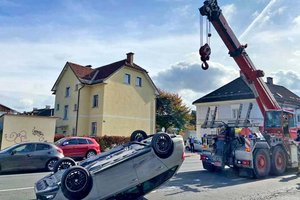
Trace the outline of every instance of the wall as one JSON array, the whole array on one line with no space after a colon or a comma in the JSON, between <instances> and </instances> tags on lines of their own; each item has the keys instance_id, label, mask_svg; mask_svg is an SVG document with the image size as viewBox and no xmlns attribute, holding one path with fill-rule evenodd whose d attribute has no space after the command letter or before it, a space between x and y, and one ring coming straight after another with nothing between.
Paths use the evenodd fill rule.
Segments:
<instances>
[{"instance_id":1,"label":"wall","mask_svg":"<svg viewBox=\"0 0 300 200\"><path fill-rule=\"evenodd\" d=\"M205 120L206 115L208 107L210 107L211 111L215 109L215 106L219 106L218 107L216 118L216 121L222 121L226 123L235 120L232 116L232 109L238 109L240 104L244 104L243 105L241 116L241 119L245 119L247 112L249 104L249 103L253 103L253 107L250 114L250 120L252 124L256 124L258 126L263 126L263 117L261 112L255 100L256 99L249 99L247 100L237 100L233 101L215 102L196 104L197 120L197 125L196 129L197 131L197 135L210 134L216 134L218 130L214 129L205 129L201 128L201 126ZM210 121L211 119L211 113L209 119Z\"/></svg>"},{"instance_id":2,"label":"wall","mask_svg":"<svg viewBox=\"0 0 300 200\"><path fill-rule=\"evenodd\" d=\"M156 100L155 89L154 89L144 73L127 67L124 67L108 79L107 83L104 87L104 106L102 135L113 135L128 136L135 130L144 130L147 134L151 134L155 132L155 112ZM130 74L131 76L131 84L129 85L124 83L124 77L125 73ZM136 77L142 77L142 87L135 86Z\"/></svg>"},{"instance_id":3,"label":"wall","mask_svg":"<svg viewBox=\"0 0 300 200\"><path fill-rule=\"evenodd\" d=\"M59 118L57 121L57 133L64 133L68 135L72 135L73 131L76 127L76 120L77 112L74 108L74 104L77 104L78 98L78 91L75 90L75 86L79 83L79 81L75 75L70 67L66 67L62 78L58 84L56 90L54 112L54 116ZM68 113L68 119L66 120L63 119L64 115L64 108L67 104L69 106ZM70 87L70 96L68 97L65 96L65 92L67 87ZM59 104L59 110L57 110L57 104ZM64 129L63 130L58 127L64 127Z\"/></svg>"},{"instance_id":4,"label":"wall","mask_svg":"<svg viewBox=\"0 0 300 200\"><path fill-rule=\"evenodd\" d=\"M1 145L1 149L5 148L14 144L21 143L21 142L42 141L53 142L54 140L55 128L56 118L50 117L29 116L23 115L3 115L0 119L3 120L3 132L1 136L2 140Z\"/></svg>"}]
</instances>

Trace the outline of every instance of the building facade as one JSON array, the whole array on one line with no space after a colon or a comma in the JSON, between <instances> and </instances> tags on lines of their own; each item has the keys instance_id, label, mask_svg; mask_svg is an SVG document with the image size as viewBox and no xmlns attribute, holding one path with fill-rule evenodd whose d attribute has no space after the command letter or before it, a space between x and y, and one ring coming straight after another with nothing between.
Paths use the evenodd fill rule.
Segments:
<instances>
[{"instance_id":1,"label":"building facade","mask_svg":"<svg viewBox=\"0 0 300 200\"><path fill-rule=\"evenodd\" d=\"M128 53L126 59L94 69L90 66L84 66L67 62L52 89L55 99L55 103L54 116L59 117L57 121L56 132L68 135L94 135L101 136L105 135L128 136L135 130L142 130L148 133L155 133L155 127L156 97L158 95L158 91L148 74L148 72L133 62L133 53Z\"/></svg>"},{"instance_id":2,"label":"building facade","mask_svg":"<svg viewBox=\"0 0 300 200\"><path fill-rule=\"evenodd\" d=\"M241 77L240 77L212 92L204 96L193 102L196 107L197 117L197 136L200 137L204 134L217 134L219 129L204 129L200 127L204 122L207 116L209 110L208 121L211 121L214 116L216 121L221 121L227 123L235 123L235 122L240 114L239 121L248 120L252 124L261 129L264 124L264 119L262 114L255 99L252 91L244 81ZM273 95L283 110L286 110L294 114L294 122L297 127L300 127L300 97L295 94L286 88L282 86L274 84L272 78L268 76L267 81L267 85ZM247 119L247 114L249 109L250 104L252 104L250 108L251 111L249 116ZM239 114L239 109L241 111Z\"/></svg>"}]
</instances>

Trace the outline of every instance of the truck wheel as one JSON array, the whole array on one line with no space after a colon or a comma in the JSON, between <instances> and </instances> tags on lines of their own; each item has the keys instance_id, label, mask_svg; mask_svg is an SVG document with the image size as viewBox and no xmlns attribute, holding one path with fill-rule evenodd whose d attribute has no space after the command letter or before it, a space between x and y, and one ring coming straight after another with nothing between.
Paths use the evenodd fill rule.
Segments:
<instances>
[{"instance_id":1,"label":"truck wheel","mask_svg":"<svg viewBox=\"0 0 300 200\"><path fill-rule=\"evenodd\" d=\"M202 161L203 168L210 172L214 172L216 170L215 166L210 163L206 162L207 161Z\"/></svg>"},{"instance_id":2,"label":"truck wheel","mask_svg":"<svg viewBox=\"0 0 300 200\"><path fill-rule=\"evenodd\" d=\"M254 153L253 161L253 165L254 169L253 169L255 177L259 179L259 178L263 178L269 175L270 170L271 166L269 151L266 149L257 149Z\"/></svg>"},{"instance_id":3,"label":"truck wheel","mask_svg":"<svg viewBox=\"0 0 300 200\"><path fill-rule=\"evenodd\" d=\"M83 167L79 166L75 166L66 170L63 175L61 181L61 188L64 195L67 199L78 200L85 198L88 195L92 188L92 179L90 173Z\"/></svg>"},{"instance_id":4,"label":"truck wheel","mask_svg":"<svg viewBox=\"0 0 300 200\"><path fill-rule=\"evenodd\" d=\"M73 159L68 157L63 157L65 158L62 158L56 162L54 168L53 167L53 172L55 173L60 170L65 169L67 169L71 167L71 166L75 166L76 164L76 163Z\"/></svg>"},{"instance_id":5,"label":"truck wheel","mask_svg":"<svg viewBox=\"0 0 300 200\"><path fill-rule=\"evenodd\" d=\"M135 131L131 134L130 141L135 141L140 142L145 139L147 138L147 134L143 131L141 130L137 130Z\"/></svg>"},{"instance_id":6,"label":"truck wheel","mask_svg":"<svg viewBox=\"0 0 300 200\"><path fill-rule=\"evenodd\" d=\"M154 135L151 142L152 147L156 155L161 158L168 158L173 152L173 145L174 147L173 141L169 135L165 133L158 133Z\"/></svg>"},{"instance_id":7,"label":"truck wheel","mask_svg":"<svg viewBox=\"0 0 300 200\"><path fill-rule=\"evenodd\" d=\"M287 165L287 161L285 152L281 146L276 146L273 150L271 162L271 173L274 175L282 175L286 170Z\"/></svg>"}]
</instances>

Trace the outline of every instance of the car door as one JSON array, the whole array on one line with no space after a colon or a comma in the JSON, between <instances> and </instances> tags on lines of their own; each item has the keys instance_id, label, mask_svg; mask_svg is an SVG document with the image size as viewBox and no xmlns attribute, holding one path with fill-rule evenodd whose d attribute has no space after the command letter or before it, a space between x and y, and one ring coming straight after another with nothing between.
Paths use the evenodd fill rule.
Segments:
<instances>
[{"instance_id":1,"label":"car door","mask_svg":"<svg viewBox=\"0 0 300 200\"><path fill-rule=\"evenodd\" d=\"M35 148L35 144L29 143L27 144L21 144L12 149L11 150L8 157L3 161L2 168L3 166L4 170L8 170L10 171L32 169L33 164L32 161L32 153L33 153Z\"/></svg>"},{"instance_id":2,"label":"car door","mask_svg":"<svg viewBox=\"0 0 300 200\"><path fill-rule=\"evenodd\" d=\"M76 150L78 154L78 156L83 157L85 157L88 150L89 149L88 142L85 138L78 138L77 141L78 139L78 144L76 146Z\"/></svg>"},{"instance_id":3,"label":"car door","mask_svg":"<svg viewBox=\"0 0 300 200\"><path fill-rule=\"evenodd\" d=\"M64 141L62 145L63 145L63 151L65 156L72 157L76 157L77 154L75 149L77 144L78 144L78 142L76 138L71 138L73 139L68 139L65 141Z\"/></svg>"},{"instance_id":4,"label":"car door","mask_svg":"<svg viewBox=\"0 0 300 200\"><path fill-rule=\"evenodd\" d=\"M52 153L51 149L52 150L51 146L47 144L37 143L36 146L35 150L32 154L32 158L31 158L33 163L35 163L34 166L35 169L41 169L45 168L47 162L50 158Z\"/></svg>"},{"instance_id":5,"label":"car door","mask_svg":"<svg viewBox=\"0 0 300 200\"><path fill-rule=\"evenodd\" d=\"M94 183L95 183L94 187L99 188L99 190L101 190L97 195L96 193L95 199L101 199L111 195L116 194L127 189L137 185L139 183L137 177L136 172L133 166L133 159L130 159L123 162L116 164L112 164L112 166L98 173L96 173L94 178L93 179Z\"/></svg>"}]
</instances>

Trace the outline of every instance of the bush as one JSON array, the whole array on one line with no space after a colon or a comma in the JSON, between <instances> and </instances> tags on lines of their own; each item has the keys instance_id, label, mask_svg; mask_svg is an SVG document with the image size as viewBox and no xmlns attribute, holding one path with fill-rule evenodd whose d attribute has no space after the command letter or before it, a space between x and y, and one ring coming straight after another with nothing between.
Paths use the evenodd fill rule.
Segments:
<instances>
[{"instance_id":1,"label":"bush","mask_svg":"<svg viewBox=\"0 0 300 200\"><path fill-rule=\"evenodd\" d=\"M101 137L99 136L86 136L84 137L89 137L93 138L100 144L101 152L107 151L115 146L121 145L126 143L130 141L130 137L120 136L109 136L105 135ZM55 134L54 141L55 142L60 139L66 137L68 137L62 134Z\"/></svg>"}]
</instances>

